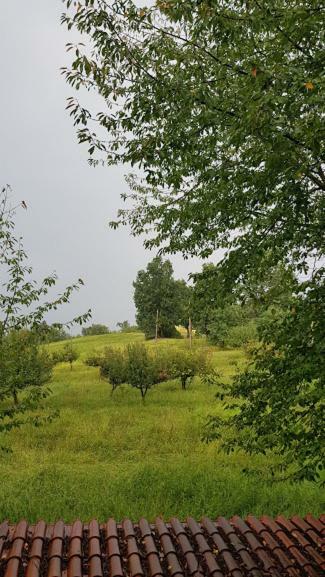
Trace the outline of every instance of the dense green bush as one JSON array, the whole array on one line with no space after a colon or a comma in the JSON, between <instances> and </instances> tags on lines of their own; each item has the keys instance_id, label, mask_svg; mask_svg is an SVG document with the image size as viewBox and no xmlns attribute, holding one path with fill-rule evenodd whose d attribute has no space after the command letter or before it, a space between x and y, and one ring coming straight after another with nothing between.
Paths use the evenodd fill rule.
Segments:
<instances>
[{"instance_id":1,"label":"dense green bush","mask_svg":"<svg viewBox=\"0 0 325 577\"><path fill-rule=\"evenodd\" d=\"M47 352L40 348L36 336L32 333L25 330L18 331L14 330L9 333L0 339L0 373L1 377L0 396L0 400L4 400L12 398L15 406L19 405L19 397L20 393L26 393L23 398L24 403L41 398L45 397L48 391L43 386L51 380L53 363Z\"/></svg>"},{"instance_id":2,"label":"dense green bush","mask_svg":"<svg viewBox=\"0 0 325 577\"><path fill-rule=\"evenodd\" d=\"M108 380L112 387L112 394L119 385L127 382L127 361L125 351L118 348L112 347L107 347L104 352L101 358L97 357L97 362L99 362L100 370L100 374L103 378Z\"/></svg>"},{"instance_id":3,"label":"dense green bush","mask_svg":"<svg viewBox=\"0 0 325 577\"><path fill-rule=\"evenodd\" d=\"M155 384L160 383L160 374L159 365L154 355L149 353L148 349L143 344L137 343L127 345L126 352L126 364L127 382L133 387L140 391L142 399L144 399L149 389Z\"/></svg>"},{"instance_id":4,"label":"dense green bush","mask_svg":"<svg viewBox=\"0 0 325 577\"><path fill-rule=\"evenodd\" d=\"M221 308L214 309L211 314L211 319L208 325L208 338L211 343L223 347L241 347L249 341L257 338L257 329L256 320L252 307L246 306L242 306L238 304L229 304Z\"/></svg>"},{"instance_id":5,"label":"dense green bush","mask_svg":"<svg viewBox=\"0 0 325 577\"><path fill-rule=\"evenodd\" d=\"M156 361L160 369L162 375L165 375L169 379L180 379L182 389L185 390L195 376L205 372L207 365L207 356L206 351L202 350L180 349L169 350L164 351L158 350L156 354L157 359Z\"/></svg>"}]
</instances>

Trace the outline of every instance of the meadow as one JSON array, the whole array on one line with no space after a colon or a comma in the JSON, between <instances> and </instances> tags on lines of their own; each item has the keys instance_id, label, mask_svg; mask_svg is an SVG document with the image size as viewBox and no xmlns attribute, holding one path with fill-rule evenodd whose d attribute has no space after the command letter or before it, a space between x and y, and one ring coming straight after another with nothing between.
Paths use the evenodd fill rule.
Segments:
<instances>
[{"instance_id":1,"label":"meadow","mask_svg":"<svg viewBox=\"0 0 325 577\"><path fill-rule=\"evenodd\" d=\"M23 517L32 522L42 517L49 522L62 517L67 522L76 518L86 521L93 517L101 521L113 516L120 520L127 516L136 521L143 515L152 520L159 515L169 518L174 515L184 518L190 515L199 518L203 516L261 514L319 514L324 508L323 490L311 483L293 484L288 482L270 483L269 470L272 456L253 458L241 453L226 455L219 452L217 443L207 444L201 440L204 424L209 414L218 414L224 410L220 402L216 400L214 386L204 385L196 378L187 391L182 391L178 381L165 382L153 388L143 403L138 392L124 384L111 396L109 384L99 378L98 368L88 367L82 361L90 352L99 350L108 345L122 346L132 341L143 341L143 336L139 333L76 338L72 342L81 355L71 371L67 363L55 367L50 397L44 402L47 407L59 410L59 416L50 424L37 428L28 426L9 433L6 441L12 448L12 453L0 453L0 517L15 521ZM213 348L214 364L226 379L230 379L238 367L246 361L242 350L220 350ZM147 346L187 346L185 339L151 343ZM52 351L63 346L61 342L49 346ZM193 346L206 346L204 341L196 340Z\"/></svg>"}]
</instances>

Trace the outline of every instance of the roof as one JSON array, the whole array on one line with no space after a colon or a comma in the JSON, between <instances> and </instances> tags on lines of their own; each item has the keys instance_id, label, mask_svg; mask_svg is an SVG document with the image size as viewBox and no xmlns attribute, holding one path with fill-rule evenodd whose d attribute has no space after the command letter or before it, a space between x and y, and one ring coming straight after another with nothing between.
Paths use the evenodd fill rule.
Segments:
<instances>
[{"instance_id":1,"label":"roof","mask_svg":"<svg viewBox=\"0 0 325 577\"><path fill-rule=\"evenodd\" d=\"M0 573L1 577L161 577L264 577L269 576L286 577L319 577L325 570L324 548L325 540L325 514L318 519L308 514L304 519L294 515L290 520L280 515L275 520L265 515L259 519L249 515L245 520L236 516L230 520L220 517L215 521L205 518L198 522L189 517L184 524L174 517L168 524L159 517L153 525L143 518L136 525L127 519L118 524L113 518L102 524L94 520L87 524L76 521L70 526L61 521L48 525L42 520L35 525L29 525L23 520L15 525L8 525L7 521L0 525Z\"/></svg>"}]
</instances>

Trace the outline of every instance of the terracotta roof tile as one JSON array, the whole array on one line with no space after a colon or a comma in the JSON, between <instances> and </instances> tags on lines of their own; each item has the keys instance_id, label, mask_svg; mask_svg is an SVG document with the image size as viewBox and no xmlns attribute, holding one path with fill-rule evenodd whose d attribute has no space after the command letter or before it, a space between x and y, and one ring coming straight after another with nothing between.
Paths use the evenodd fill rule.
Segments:
<instances>
[{"instance_id":1,"label":"terracotta roof tile","mask_svg":"<svg viewBox=\"0 0 325 577\"><path fill-rule=\"evenodd\" d=\"M168 524L159 517L153 525L143 518L136 524L126 518L121 524L110 518L105 524L100 524L95 520L85 524L78 520L71 525L60 522L48 525L43 521L29 526L25 520L11 526L6 522L0 523L0 577L319 577L325 573L325 560L323 554L325 530L325 515L318 518L308 515L303 519L297 516L288 519L281 515L275 519L265 516L258 519L250 514L245 521L236 516L229 520L219 516L215 521L204 517L201 523L189 517L184 523L173 517Z\"/></svg>"}]
</instances>

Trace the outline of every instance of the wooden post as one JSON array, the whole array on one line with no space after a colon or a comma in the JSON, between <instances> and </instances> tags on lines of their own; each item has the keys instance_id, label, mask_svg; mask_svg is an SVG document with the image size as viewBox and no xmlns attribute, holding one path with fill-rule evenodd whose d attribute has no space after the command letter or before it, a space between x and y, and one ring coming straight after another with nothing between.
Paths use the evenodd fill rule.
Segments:
<instances>
[{"instance_id":1,"label":"wooden post","mask_svg":"<svg viewBox=\"0 0 325 577\"><path fill-rule=\"evenodd\" d=\"M159 316L159 309L157 309L156 319L155 336L155 341L159 340L158 339L158 332Z\"/></svg>"},{"instance_id":2,"label":"wooden post","mask_svg":"<svg viewBox=\"0 0 325 577\"><path fill-rule=\"evenodd\" d=\"M192 321L190 316L189 318L189 336L190 348L192 348Z\"/></svg>"}]
</instances>

